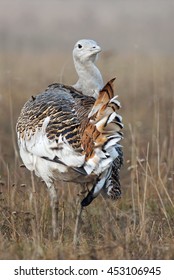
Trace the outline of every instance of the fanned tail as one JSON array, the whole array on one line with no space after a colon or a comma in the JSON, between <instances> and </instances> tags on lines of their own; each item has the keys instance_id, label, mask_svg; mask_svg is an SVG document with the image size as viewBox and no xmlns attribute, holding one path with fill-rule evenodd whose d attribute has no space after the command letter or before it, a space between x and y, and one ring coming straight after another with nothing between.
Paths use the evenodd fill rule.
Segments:
<instances>
[{"instance_id":1,"label":"fanned tail","mask_svg":"<svg viewBox=\"0 0 174 280\"><path fill-rule=\"evenodd\" d=\"M122 134L120 131L123 127L122 120L121 116L116 112L120 109L120 104L116 97L118 96L114 96L113 85L115 78L108 82L100 92L98 97L93 106L89 114L89 120L88 124L85 129L82 138L82 144L86 157L86 163L84 167L87 173L89 174L92 172L96 173L97 175L100 174L110 166L113 160L117 157L117 153L114 147L122 138Z\"/></svg>"},{"instance_id":2,"label":"fanned tail","mask_svg":"<svg viewBox=\"0 0 174 280\"><path fill-rule=\"evenodd\" d=\"M96 181L92 188L82 202L82 206L86 206L90 204L95 197L99 194L102 188L107 197L114 199L121 195L119 179L119 172L122 162L122 156L120 153L121 146L118 143L123 137L120 131L123 128L122 119L120 115L116 112L120 109L120 104L116 96L114 96L113 86L114 78L108 82L100 92L98 97L93 106L88 116L89 117L89 121L84 131L82 138L82 144L86 158L84 168L88 175L89 174L94 173L98 175L97 183Z\"/></svg>"}]
</instances>

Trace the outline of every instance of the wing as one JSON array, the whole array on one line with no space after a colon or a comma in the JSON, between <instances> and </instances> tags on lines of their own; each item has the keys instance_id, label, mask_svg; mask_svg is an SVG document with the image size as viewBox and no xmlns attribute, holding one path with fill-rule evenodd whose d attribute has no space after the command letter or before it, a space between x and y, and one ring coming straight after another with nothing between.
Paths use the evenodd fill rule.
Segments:
<instances>
[{"instance_id":1,"label":"wing","mask_svg":"<svg viewBox=\"0 0 174 280\"><path fill-rule=\"evenodd\" d=\"M79 167L83 165L86 156L82 154L81 139L81 134L85 123L84 121L89 112L89 108L93 105L95 99L86 97L81 94L70 87L67 87L60 84L53 84L43 93L31 98L24 106L19 117L17 124L18 141L20 149L20 153L26 167L33 171L34 167L34 159L32 159L32 155L53 160L56 158L65 165L75 167ZM84 110L85 99L89 101L86 102L86 109Z\"/></svg>"}]
</instances>

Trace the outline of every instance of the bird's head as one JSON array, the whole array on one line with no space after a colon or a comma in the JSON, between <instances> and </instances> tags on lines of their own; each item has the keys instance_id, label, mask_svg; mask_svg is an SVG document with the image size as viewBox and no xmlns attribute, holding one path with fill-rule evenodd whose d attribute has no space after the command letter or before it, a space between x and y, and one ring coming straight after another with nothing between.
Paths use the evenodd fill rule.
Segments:
<instances>
[{"instance_id":1,"label":"bird's head","mask_svg":"<svg viewBox=\"0 0 174 280\"><path fill-rule=\"evenodd\" d=\"M98 56L98 53L101 52L101 47L97 45L97 43L95 41L87 39L81 39L83 40L79 40L75 45L73 51L73 56L74 60L83 63L89 61L95 62Z\"/></svg>"}]
</instances>

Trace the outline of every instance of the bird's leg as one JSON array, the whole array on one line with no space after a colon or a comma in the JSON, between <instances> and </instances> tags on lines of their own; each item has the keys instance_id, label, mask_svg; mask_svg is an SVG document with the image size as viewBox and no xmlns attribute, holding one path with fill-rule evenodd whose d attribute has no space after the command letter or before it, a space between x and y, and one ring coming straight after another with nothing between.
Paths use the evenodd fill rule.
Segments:
<instances>
[{"instance_id":1,"label":"bird's leg","mask_svg":"<svg viewBox=\"0 0 174 280\"><path fill-rule=\"evenodd\" d=\"M36 219L34 221L33 219L32 226L33 232L36 242L39 242L40 238L40 234L37 233L40 232L39 227L38 209L36 194L36 191L34 179L33 172L31 172L31 176L32 188L32 194L31 199L32 197L31 201L33 202L35 214Z\"/></svg>"},{"instance_id":2,"label":"bird's leg","mask_svg":"<svg viewBox=\"0 0 174 280\"><path fill-rule=\"evenodd\" d=\"M83 207L81 203L82 198L83 198L86 193L87 190L85 188L85 191L81 191L77 196L77 202L76 200L77 209L76 220L75 224L74 235L73 240L74 248L78 248L77 247L79 243L79 236L82 223L82 219L81 217L83 209Z\"/></svg>"},{"instance_id":3,"label":"bird's leg","mask_svg":"<svg viewBox=\"0 0 174 280\"><path fill-rule=\"evenodd\" d=\"M56 239L58 238L58 208L59 204L58 197L58 192L53 183L48 183L50 184L47 184L48 189L51 200L52 216L52 222L53 234L53 238Z\"/></svg>"},{"instance_id":4,"label":"bird's leg","mask_svg":"<svg viewBox=\"0 0 174 280\"><path fill-rule=\"evenodd\" d=\"M73 242L75 249L78 246L79 242L79 236L81 225L81 218L83 207L82 207L80 198L78 196L77 201L77 214L76 219L74 233Z\"/></svg>"}]
</instances>

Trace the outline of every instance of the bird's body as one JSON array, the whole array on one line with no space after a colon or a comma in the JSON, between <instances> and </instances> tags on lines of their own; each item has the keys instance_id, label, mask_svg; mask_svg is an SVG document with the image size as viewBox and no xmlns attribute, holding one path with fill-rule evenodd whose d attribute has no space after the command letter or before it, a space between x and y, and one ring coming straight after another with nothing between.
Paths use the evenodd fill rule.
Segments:
<instances>
[{"instance_id":1,"label":"bird's body","mask_svg":"<svg viewBox=\"0 0 174 280\"><path fill-rule=\"evenodd\" d=\"M46 91L30 99L24 106L18 121L17 129L21 156L26 166L29 170L34 171L43 178L43 177L58 179L65 181L79 182L87 180L86 176L81 176L80 167L84 165L85 156L82 152L81 141L82 134L86 123L90 108L94 103L94 98L84 96L70 87L59 84L53 84L48 87ZM76 172L73 168L79 168L79 172ZM45 168L46 164L49 167Z\"/></svg>"},{"instance_id":2,"label":"bird's body","mask_svg":"<svg viewBox=\"0 0 174 280\"><path fill-rule=\"evenodd\" d=\"M103 127L107 121L106 117L115 112L112 108L105 114L97 117L97 121L93 120L93 116L89 117L91 113L97 114L93 112L94 104L98 101L92 97L86 96L75 90L74 88L59 84L53 84L48 87L46 91L34 97L33 96L27 101L22 110L17 125L18 137L18 141L20 149L20 155L26 167L31 171L35 171L36 175L42 178L47 184L51 183L55 180L60 180L69 182L84 183L91 183L94 187L98 177L111 166L114 159L117 158L117 153L111 157L107 150L110 150L109 141L113 142L110 146L115 148L116 143L123 137L118 132L122 126L120 116L116 115L118 120L117 130L112 128L106 133ZM97 130L96 124L103 120L105 122ZM119 110L119 102L115 99L118 108ZM106 101L109 103L113 96ZM105 148L105 141L109 147ZM99 143L96 142L99 138ZM108 122L107 128L110 124ZM116 120L113 119L112 123Z\"/></svg>"},{"instance_id":3,"label":"bird's body","mask_svg":"<svg viewBox=\"0 0 174 280\"><path fill-rule=\"evenodd\" d=\"M73 87L60 84L52 84L42 93L32 97L27 101L22 110L17 123L17 131L19 148L21 157L26 167L44 180L49 190L53 212L53 229L55 237L57 233L56 224L57 215L56 211L58 203L58 197L54 182L59 180L84 184L88 185L89 192L82 202L82 206L87 206L102 190L109 197L114 198L118 198L120 194L119 172L122 162L122 153L120 145L118 143L122 137L121 130L123 126L121 118L116 111L121 107L114 94L113 89L113 80L107 83L103 89L103 81L100 72L94 64L97 54L100 50L94 41L82 40L75 45L74 52L74 60L79 79ZM76 52L79 49L84 48L84 55L79 55L82 59L78 63L78 56ZM87 50L85 53L85 46L78 48L87 42ZM91 46L93 51L92 55L88 53ZM84 58L86 53L89 54ZM84 67L86 62L87 68ZM79 67L82 63L83 67ZM92 72L88 71L92 68ZM87 79L83 79L86 75ZM85 75L85 68L87 70Z\"/></svg>"}]
</instances>

